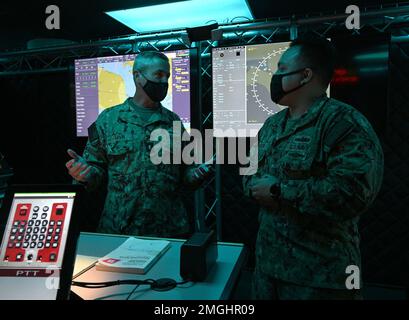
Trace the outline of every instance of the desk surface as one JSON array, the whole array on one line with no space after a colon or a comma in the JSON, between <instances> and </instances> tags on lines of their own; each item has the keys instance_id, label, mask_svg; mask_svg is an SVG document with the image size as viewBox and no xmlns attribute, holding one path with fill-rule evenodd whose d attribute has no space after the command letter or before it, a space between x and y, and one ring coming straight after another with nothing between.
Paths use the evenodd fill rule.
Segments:
<instances>
[{"instance_id":1,"label":"desk surface","mask_svg":"<svg viewBox=\"0 0 409 320\"><path fill-rule=\"evenodd\" d=\"M123 285L105 288L95 289L72 287L71 290L83 299L96 299L103 300L107 299L122 300L126 299L135 300L207 300L228 299L244 260L244 246L240 244L218 242L218 258L216 266L212 268L205 282L187 283L168 291L162 292L154 291L145 285L135 289L135 285ZM145 275L98 271L93 267L86 271L78 274L77 270L83 270L85 265L89 265L98 258L106 255L124 242L129 236L110 235L87 233L81 233L77 248L77 256L74 275L75 281L84 282L100 282L131 279L150 279L171 278L178 282L183 280L180 276L180 248L185 240L168 239L171 243L171 247L154 265Z\"/></svg>"}]
</instances>

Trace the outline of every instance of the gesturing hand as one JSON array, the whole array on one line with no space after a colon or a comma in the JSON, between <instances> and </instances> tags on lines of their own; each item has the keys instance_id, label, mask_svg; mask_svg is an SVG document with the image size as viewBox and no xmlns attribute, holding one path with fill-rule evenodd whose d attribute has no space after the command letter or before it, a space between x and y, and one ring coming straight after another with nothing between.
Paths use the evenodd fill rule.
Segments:
<instances>
[{"instance_id":1,"label":"gesturing hand","mask_svg":"<svg viewBox=\"0 0 409 320\"><path fill-rule=\"evenodd\" d=\"M68 148L67 153L73 158L65 164L68 170L68 172L76 181L83 182L88 182L89 179L92 171L92 166L88 164L87 163L84 158L80 156L74 151Z\"/></svg>"}]
</instances>

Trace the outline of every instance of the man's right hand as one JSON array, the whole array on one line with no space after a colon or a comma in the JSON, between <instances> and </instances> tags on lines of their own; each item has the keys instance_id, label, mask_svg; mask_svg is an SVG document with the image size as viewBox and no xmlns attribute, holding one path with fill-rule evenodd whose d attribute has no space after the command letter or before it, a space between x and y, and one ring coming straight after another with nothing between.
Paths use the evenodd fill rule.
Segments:
<instances>
[{"instance_id":1,"label":"man's right hand","mask_svg":"<svg viewBox=\"0 0 409 320\"><path fill-rule=\"evenodd\" d=\"M92 169L93 169L91 165L87 164L87 163L84 158L80 156L74 151L68 148L67 153L73 158L65 164L68 170L68 172L76 181L85 183L88 182L91 175Z\"/></svg>"}]
</instances>

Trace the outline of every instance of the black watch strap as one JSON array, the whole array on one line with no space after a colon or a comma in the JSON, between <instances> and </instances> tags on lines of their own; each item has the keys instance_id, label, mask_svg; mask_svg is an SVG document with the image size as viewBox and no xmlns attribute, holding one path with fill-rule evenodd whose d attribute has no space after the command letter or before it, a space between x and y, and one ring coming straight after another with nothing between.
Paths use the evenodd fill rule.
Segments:
<instances>
[{"instance_id":1,"label":"black watch strap","mask_svg":"<svg viewBox=\"0 0 409 320\"><path fill-rule=\"evenodd\" d=\"M280 185L279 183L275 184L272 184L270 188L270 194L273 199L277 199L279 198L281 194L281 190Z\"/></svg>"}]
</instances>

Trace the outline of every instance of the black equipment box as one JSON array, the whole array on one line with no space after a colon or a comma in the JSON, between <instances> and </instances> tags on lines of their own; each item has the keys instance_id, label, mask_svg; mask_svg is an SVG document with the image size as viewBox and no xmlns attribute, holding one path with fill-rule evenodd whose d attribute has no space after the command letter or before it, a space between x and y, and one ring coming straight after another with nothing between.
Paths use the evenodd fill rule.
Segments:
<instances>
[{"instance_id":1,"label":"black equipment box","mask_svg":"<svg viewBox=\"0 0 409 320\"><path fill-rule=\"evenodd\" d=\"M203 233L197 232L181 246L180 265L180 274L183 279L188 279L192 281L204 281L213 265L215 265L218 256L217 241L215 231L211 231L208 233Z\"/></svg>"}]
</instances>

